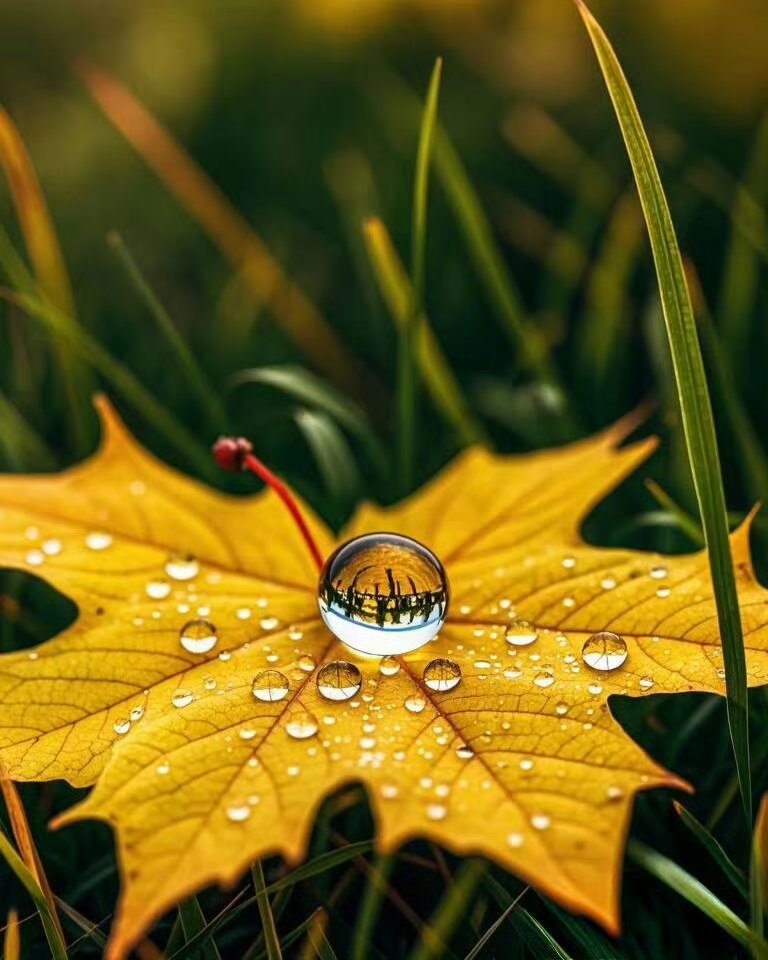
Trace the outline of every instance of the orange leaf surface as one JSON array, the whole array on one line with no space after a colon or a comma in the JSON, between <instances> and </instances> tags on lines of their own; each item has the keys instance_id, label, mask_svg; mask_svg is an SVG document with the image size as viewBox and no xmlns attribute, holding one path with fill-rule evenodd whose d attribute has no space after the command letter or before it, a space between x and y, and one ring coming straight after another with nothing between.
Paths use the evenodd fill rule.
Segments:
<instances>
[{"instance_id":1,"label":"orange leaf surface","mask_svg":"<svg viewBox=\"0 0 768 960\"><path fill-rule=\"evenodd\" d=\"M138 446L102 400L103 446L90 462L57 476L0 478L0 565L31 571L74 600L80 613L75 625L38 648L0 657L0 760L18 780L66 779L76 785L96 784L88 798L60 821L99 817L116 828L124 884L108 955L120 959L160 913L210 881L232 882L254 858L277 853L293 863L304 856L317 805L345 782L360 781L369 791L380 849L393 850L411 837L426 836L457 853L483 853L571 908L617 930L620 868L634 793L657 786L686 787L642 752L611 715L610 695L724 690L716 614L705 555L670 557L586 545L579 524L591 509L651 452L653 440L618 449L628 424L565 448L512 458L470 449L413 498L389 509L364 505L339 539L384 528L412 536L429 546L445 564L453 591L447 622L434 642L399 659L399 671L382 676L378 660L354 655L331 636L317 614L317 571L297 530L271 490L251 498L228 498L170 470ZM746 524L733 537L751 684L768 681L768 603L752 572ZM354 661L364 676L360 697L334 704L320 698L313 675L320 666L336 657ZM599 629L621 635L629 655L618 670L594 671L581 659L584 642ZM421 680L425 663L436 656L453 657L463 669L461 685L443 694L430 691ZM190 653L180 642L180 629L197 616L214 623L218 642L206 653ZM291 686L284 700L263 703L252 695L253 679L263 669L280 670ZM515 616L534 622L539 638L525 647L508 644L505 631ZM331 551L334 539L308 507L302 506L323 553ZM292 720L311 732L304 740L288 733Z\"/></svg>"}]
</instances>

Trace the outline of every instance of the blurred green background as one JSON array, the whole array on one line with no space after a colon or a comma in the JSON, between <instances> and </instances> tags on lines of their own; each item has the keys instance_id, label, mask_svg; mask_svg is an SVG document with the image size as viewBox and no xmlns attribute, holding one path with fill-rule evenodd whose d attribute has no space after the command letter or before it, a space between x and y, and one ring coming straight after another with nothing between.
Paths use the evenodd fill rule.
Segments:
<instances>
[{"instance_id":1,"label":"blurred green background","mask_svg":"<svg viewBox=\"0 0 768 960\"><path fill-rule=\"evenodd\" d=\"M648 400L663 447L644 473L662 486L655 496L636 477L599 509L586 526L593 541L675 551L697 546L695 511L650 255L626 155L583 25L567 0L256 0L145 0L141 2L6 0L0 7L0 95L33 158L70 272L81 328L138 380L198 445L194 455L109 376L85 362L79 386L107 390L135 433L163 458L204 476L204 452L220 428L250 436L260 456L297 486L333 525L340 525L360 497L395 500L404 492L394 470L397 334L366 254L361 222L370 215L383 219L404 262L409 263L411 196L420 106L436 55L445 57L439 120L458 151L491 228L523 321L546 344L558 383L542 382L505 326L438 175L433 178L429 212L425 309L480 434L502 451L528 450L586 435ZM624 65L653 142L683 250L688 256L734 523L767 491L765 390L768 161L768 5L762 0L604 0L593 5ZM212 179L326 321L351 358L332 386L348 417L327 416L328 406L261 382L242 383L243 372L288 364L306 388L311 373L328 380L324 352L303 350L286 332L279 311L266 305L95 103L82 82L82 64L101 68L125 85ZM90 408L67 403L49 331L13 304L0 307L0 467L28 471L74 463L93 449L98 431ZM715 811L722 841L743 853L722 703L702 697L651 698L617 705L616 712L645 747L700 788L691 805L704 820ZM96 921L113 910L115 875L109 835L92 824L49 838L43 826L51 811L71 802L71 791L45 787L24 791L55 890ZM625 896L627 932L615 956L730 956L734 945L673 895L630 868ZM38 641L71 619L72 609L30 581L3 577L2 649ZM655 795L639 801L636 832L730 897L670 810L669 796ZM463 442L423 388L418 403L416 485L434 473ZM195 361L192 376L174 338L163 331L108 236L116 230ZM442 886L400 866L395 885L425 918L440 900ZM390 904L391 918L370 955L394 956L415 934ZM531 911L580 957L578 935L531 896ZM6 185L0 189L1 222L19 252L25 247ZM343 945L354 925L358 904L350 893L332 917ZM363 803L343 812L346 835L371 835ZM487 956L547 956L512 936ZM192 383L201 374L224 409L221 417ZM756 790L766 789L764 743L756 749ZM0 909L18 899L1 870ZM755 538L760 569L767 559L761 522ZM472 915L479 924L489 906L479 900ZM230 942L241 946L248 933L238 926ZM250 482L234 478L232 489L249 490Z\"/></svg>"}]
</instances>

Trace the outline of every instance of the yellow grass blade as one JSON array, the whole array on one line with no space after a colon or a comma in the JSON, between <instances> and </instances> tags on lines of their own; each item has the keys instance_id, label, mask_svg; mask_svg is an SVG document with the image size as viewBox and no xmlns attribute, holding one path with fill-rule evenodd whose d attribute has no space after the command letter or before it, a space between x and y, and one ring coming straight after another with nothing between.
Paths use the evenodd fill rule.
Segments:
<instances>
[{"instance_id":1,"label":"yellow grass blade","mask_svg":"<svg viewBox=\"0 0 768 960\"><path fill-rule=\"evenodd\" d=\"M3 960L20 960L20 936L18 918L17 914L15 910L10 910L8 916L6 928L3 955Z\"/></svg>"},{"instance_id":2,"label":"yellow grass blade","mask_svg":"<svg viewBox=\"0 0 768 960\"><path fill-rule=\"evenodd\" d=\"M312 363L336 384L355 396L370 396L373 392L370 375L365 376L336 333L301 289L290 279L254 230L232 206L220 189L125 86L107 72L90 64L80 62L75 69L91 96L107 117L122 134L241 276L244 284L256 302L267 307L284 330Z\"/></svg>"}]
</instances>

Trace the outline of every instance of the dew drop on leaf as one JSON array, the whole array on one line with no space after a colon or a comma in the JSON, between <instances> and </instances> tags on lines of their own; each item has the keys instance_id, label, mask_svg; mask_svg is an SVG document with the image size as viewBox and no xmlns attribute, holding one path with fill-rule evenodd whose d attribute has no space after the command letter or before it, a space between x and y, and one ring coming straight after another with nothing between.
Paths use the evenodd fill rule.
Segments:
<instances>
[{"instance_id":1,"label":"dew drop on leaf","mask_svg":"<svg viewBox=\"0 0 768 960\"><path fill-rule=\"evenodd\" d=\"M555 709L555 713L559 716L564 716L569 711L569 706L565 701L561 701L556 704Z\"/></svg>"},{"instance_id":2,"label":"dew drop on leaf","mask_svg":"<svg viewBox=\"0 0 768 960\"><path fill-rule=\"evenodd\" d=\"M316 718L310 713L306 711L297 711L288 716L284 725L286 731L291 738L301 740L310 738L316 734L318 730L318 724Z\"/></svg>"},{"instance_id":3,"label":"dew drop on leaf","mask_svg":"<svg viewBox=\"0 0 768 960\"><path fill-rule=\"evenodd\" d=\"M214 677L209 676L204 679L203 685L206 691L212 691L216 689L217 683Z\"/></svg>"},{"instance_id":4,"label":"dew drop on leaf","mask_svg":"<svg viewBox=\"0 0 768 960\"><path fill-rule=\"evenodd\" d=\"M454 689L460 683L462 674L459 664L452 660L444 658L432 659L424 668L423 677L425 685L433 691L444 692Z\"/></svg>"},{"instance_id":5,"label":"dew drop on leaf","mask_svg":"<svg viewBox=\"0 0 768 960\"><path fill-rule=\"evenodd\" d=\"M324 699L332 701L345 701L350 699L358 693L362 684L362 676L360 670L353 664L347 661L338 660L324 665L317 674L316 683L318 691Z\"/></svg>"},{"instance_id":6,"label":"dew drop on leaf","mask_svg":"<svg viewBox=\"0 0 768 960\"><path fill-rule=\"evenodd\" d=\"M145 588L146 594L152 599L160 600L168 597L171 591L171 586L166 580L154 580L147 583Z\"/></svg>"},{"instance_id":7,"label":"dew drop on leaf","mask_svg":"<svg viewBox=\"0 0 768 960\"><path fill-rule=\"evenodd\" d=\"M131 728L131 724L130 720L122 718L117 720L113 725L114 732L119 735L123 735L129 732Z\"/></svg>"},{"instance_id":8,"label":"dew drop on leaf","mask_svg":"<svg viewBox=\"0 0 768 960\"><path fill-rule=\"evenodd\" d=\"M542 688L550 687L555 681L555 677L553 668L547 664L538 669L534 677L534 684Z\"/></svg>"},{"instance_id":9,"label":"dew drop on leaf","mask_svg":"<svg viewBox=\"0 0 768 960\"><path fill-rule=\"evenodd\" d=\"M393 676L399 673L400 669L400 664L396 657L392 656L383 656L380 662L379 671L384 676Z\"/></svg>"},{"instance_id":10,"label":"dew drop on leaf","mask_svg":"<svg viewBox=\"0 0 768 960\"><path fill-rule=\"evenodd\" d=\"M420 543L407 537L386 533L377 533L356 538L342 545L327 560L320 577L318 601L322 618L331 632L350 648L365 654L383 656L401 654L417 649L435 637L444 622L448 607L449 589L444 569L435 555Z\"/></svg>"},{"instance_id":11,"label":"dew drop on leaf","mask_svg":"<svg viewBox=\"0 0 768 960\"><path fill-rule=\"evenodd\" d=\"M622 799L624 796L624 791L621 787L614 785L607 787L606 794L607 800L616 801Z\"/></svg>"},{"instance_id":12,"label":"dew drop on leaf","mask_svg":"<svg viewBox=\"0 0 768 960\"><path fill-rule=\"evenodd\" d=\"M648 676L645 676L639 679L639 685L642 689L646 690L651 689L654 685L654 681L652 677Z\"/></svg>"},{"instance_id":13,"label":"dew drop on leaf","mask_svg":"<svg viewBox=\"0 0 768 960\"><path fill-rule=\"evenodd\" d=\"M416 714L420 713L426 708L426 700L421 694L413 694L406 698L404 705L409 712Z\"/></svg>"},{"instance_id":14,"label":"dew drop on leaf","mask_svg":"<svg viewBox=\"0 0 768 960\"><path fill-rule=\"evenodd\" d=\"M194 654L205 654L211 651L216 645L218 641L217 629L213 623L204 619L196 619L186 623L181 629L179 637L181 645L187 651Z\"/></svg>"},{"instance_id":15,"label":"dew drop on leaf","mask_svg":"<svg viewBox=\"0 0 768 960\"><path fill-rule=\"evenodd\" d=\"M399 790L395 784L381 784L380 793L383 799L393 799L398 796Z\"/></svg>"},{"instance_id":16,"label":"dew drop on leaf","mask_svg":"<svg viewBox=\"0 0 768 960\"><path fill-rule=\"evenodd\" d=\"M650 572L650 576L654 579L665 579L668 575L668 571L666 567L662 566L654 566Z\"/></svg>"},{"instance_id":17,"label":"dew drop on leaf","mask_svg":"<svg viewBox=\"0 0 768 960\"><path fill-rule=\"evenodd\" d=\"M263 702L276 702L285 698L289 691L289 684L287 678L277 670L265 670L255 676L252 686L252 693L255 698Z\"/></svg>"},{"instance_id":18,"label":"dew drop on leaf","mask_svg":"<svg viewBox=\"0 0 768 960\"><path fill-rule=\"evenodd\" d=\"M582 650L582 658L589 667L602 671L612 671L622 666L628 658L628 651L626 643L619 635L606 631L594 634L585 641Z\"/></svg>"},{"instance_id":19,"label":"dew drop on leaf","mask_svg":"<svg viewBox=\"0 0 768 960\"><path fill-rule=\"evenodd\" d=\"M189 554L178 554L170 556L165 565L165 570L168 576L177 581L185 581L193 579L199 572L199 564L195 557Z\"/></svg>"},{"instance_id":20,"label":"dew drop on leaf","mask_svg":"<svg viewBox=\"0 0 768 960\"><path fill-rule=\"evenodd\" d=\"M513 849L517 849L521 847L524 842L524 838L522 834L517 832L514 832L507 835L507 843L509 847Z\"/></svg>"},{"instance_id":21,"label":"dew drop on leaf","mask_svg":"<svg viewBox=\"0 0 768 960\"><path fill-rule=\"evenodd\" d=\"M460 744L455 751L456 755L459 759L466 760L471 759L474 755L474 750L469 746L465 744Z\"/></svg>"},{"instance_id":22,"label":"dew drop on leaf","mask_svg":"<svg viewBox=\"0 0 768 960\"><path fill-rule=\"evenodd\" d=\"M538 638L538 633L531 622L523 619L514 619L507 627L505 633L505 638L508 643L515 646L526 646L535 642Z\"/></svg>"},{"instance_id":23,"label":"dew drop on leaf","mask_svg":"<svg viewBox=\"0 0 768 960\"><path fill-rule=\"evenodd\" d=\"M539 830L545 830L551 825L551 818L545 814L536 814L531 817L530 822L534 829Z\"/></svg>"},{"instance_id":24,"label":"dew drop on leaf","mask_svg":"<svg viewBox=\"0 0 768 960\"><path fill-rule=\"evenodd\" d=\"M47 556L56 556L62 552L62 545L60 540L51 538L44 541L41 546L43 553Z\"/></svg>"},{"instance_id":25,"label":"dew drop on leaf","mask_svg":"<svg viewBox=\"0 0 768 960\"><path fill-rule=\"evenodd\" d=\"M172 703L175 708L184 708L194 701L194 696L192 692L188 690L179 690L172 696Z\"/></svg>"},{"instance_id":26,"label":"dew drop on leaf","mask_svg":"<svg viewBox=\"0 0 768 960\"><path fill-rule=\"evenodd\" d=\"M429 820L438 821L445 819L447 812L445 805L433 803L434 804L428 804L426 808L426 815Z\"/></svg>"},{"instance_id":27,"label":"dew drop on leaf","mask_svg":"<svg viewBox=\"0 0 768 960\"><path fill-rule=\"evenodd\" d=\"M594 682L589 684L587 688L588 692L593 696L597 696L601 694L603 690L602 684Z\"/></svg>"},{"instance_id":28,"label":"dew drop on leaf","mask_svg":"<svg viewBox=\"0 0 768 960\"><path fill-rule=\"evenodd\" d=\"M42 565L45 559L45 555L39 550L30 550L26 555L26 564L33 566L37 566Z\"/></svg>"},{"instance_id":29,"label":"dew drop on leaf","mask_svg":"<svg viewBox=\"0 0 768 960\"><path fill-rule=\"evenodd\" d=\"M104 550L111 546L113 539L110 534L99 531L95 531L87 534L85 541L87 547L92 550L97 551Z\"/></svg>"},{"instance_id":30,"label":"dew drop on leaf","mask_svg":"<svg viewBox=\"0 0 768 960\"><path fill-rule=\"evenodd\" d=\"M227 807L226 812L227 818L232 822L243 822L249 818L251 814L251 809L249 805L245 804L234 804Z\"/></svg>"},{"instance_id":31,"label":"dew drop on leaf","mask_svg":"<svg viewBox=\"0 0 768 960\"><path fill-rule=\"evenodd\" d=\"M301 671L308 673L310 673L314 671L316 664L314 658L310 655L306 654L300 656L298 660L298 665Z\"/></svg>"},{"instance_id":32,"label":"dew drop on leaf","mask_svg":"<svg viewBox=\"0 0 768 960\"><path fill-rule=\"evenodd\" d=\"M161 761L156 768L156 774L163 776L168 775L170 771L170 764L166 761Z\"/></svg>"}]
</instances>

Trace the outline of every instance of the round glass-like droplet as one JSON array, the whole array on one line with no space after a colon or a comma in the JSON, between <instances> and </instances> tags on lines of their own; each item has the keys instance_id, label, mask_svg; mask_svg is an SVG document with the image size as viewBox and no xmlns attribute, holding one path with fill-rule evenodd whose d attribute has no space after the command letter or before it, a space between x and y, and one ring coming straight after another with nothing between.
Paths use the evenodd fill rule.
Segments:
<instances>
[{"instance_id":1,"label":"round glass-like droplet","mask_svg":"<svg viewBox=\"0 0 768 960\"><path fill-rule=\"evenodd\" d=\"M288 735L294 739L307 739L314 736L318 730L318 725L317 721L313 715L306 711L299 711L290 715L285 722L285 728Z\"/></svg>"},{"instance_id":2,"label":"round glass-like droplet","mask_svg":"<svg viewBox=\"0 0 768 960\"><path fill-rule=\"evenodd\" d=\"M382 675L387 677L397 675L400 670L400 663L394 656L383 656L379 665L379 671Z\"/></svg>"},{"instance_id":3,"label":"round glass-like droplet","mask_svg":"<svg viewBox=\"0 0 768 960\"><path fill-rule=\"evenodd\" d=\"M284 699L289 690L289 684L287 678L277 670L265 670L255 676L252 686L252 693L255 698L263 702L275 702Z\"/></svg>"},{"instance_id":4,"label":"round glass-like droplet","mask_svg":"<svg viewBox=\"0 0 768 960\"><path fill-rule=\"evenodd\" d=\"M438 658L429 662L425 667L423 673L424 684L430 689L439 692L446 692L456 687L461 682L461 669L457 662L444 658Z\"/></svg>"},{"instance_id":5,"label":"round glass-like droplet","mask_svg":"<svg viewBox=\"0 0 768 960\"><path fill-rule=\"evenodd\" d=\"M538 638L538 633L532 622L522 619L514 619L507 627L505 633L505 638L508 643L515 646L526 646L535 642Z\"/></svg>"},{"instance_id":6,"label":"round glass-like droplet","mask_svg":"<svg viewBox=\"0 0 768 960\"><path fill-rule=\"evenodd\" d=\"M195 557L189 554L173 554L168 560L165 565L165 570L168 576L177 581L186 581L194 578L199 573L199 564Z\"/></svg>"},{"instance_id":7,"label":"round glass-like droplet","mask_svg":"<svg viewBox=\"0 0 768 960\"><path fill-rule=\"evenodd\" d=\"M204 619L196 619L186 623L181 629L179 637L182 647L189 652L195 654L204 654L209 652L216 646L218 639L217 629L213 623Z\"/></svg>"},{"instance_id":8,"label":"round glass-like droplet","mask_svg":"<svg viewBox=\"0 0 768 960\"><path fill-rule=\"evenodd\" d=\"M351 699L359 692L362 682L362 676L360 670L353 664L346 661L334 661L323 666L318 672L316 679L317 690L324 699L332 701L343 701Z\"/></svg>"},{"instance_id":9,"label":"round glass-like droplet","mask_svg":"<svg viewBox=\"0 0 768 960\"><path fill-rule=\"evenodd\" d=\"M594 634L585 641L582 650L582 658L589 667L601 671L612 671L622 666L628 658L628 651L626 643L619 635L606 631Z\"/></svg>"},{"instance_id":10,"label":"round glass-like droplet","mask_svg":"<svg viewBox=\"0 0 768 960\"><path fill-rule=\"evenodd\" d=\"M327 560L320 577L318 602L323 620L334 635L352 649L365 654L383 656L403 654L421 647L436 636L446 617L449 600L449 588L445 572L438 558L420 543L407 537L390 533L375 533L353 539L340 547Z\"/></svg>"}]
</instances>

